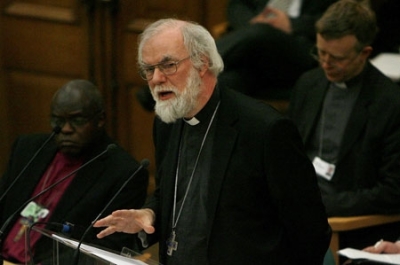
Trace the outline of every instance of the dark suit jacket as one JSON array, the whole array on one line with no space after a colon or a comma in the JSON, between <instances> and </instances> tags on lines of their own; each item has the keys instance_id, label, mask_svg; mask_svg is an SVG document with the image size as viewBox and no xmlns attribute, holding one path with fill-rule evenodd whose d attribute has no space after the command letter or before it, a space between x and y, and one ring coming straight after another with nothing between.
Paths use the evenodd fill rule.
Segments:
<instances>
[{"instance_id":1,"label":"dark suit jacket","mask_svg":"<svg viewBox=\"0 0 400 265\"><path fill-rule=\"evenodd\" d=\"M76 234L78 241L84 230L88 227L127 179L138 167L139 163L120 147L115 147L79 171L65 192L56 209L51 216L49 222L63 223L68 222L76 225L81 231ZM33 161L5 198L0 204L0 224L3 225L8 217L12 215L15 211L29 199L37 183L56 153L56 142L50 141ZM8 167L0 182L0 193L1 195L11 182L18 174L44 142L48 135L31 135L19 137L14 143ZM146 196L148 179L147 171L141 170L128 184L104 213L103 217L118 209L140 208L143 204ZM132 235L118 233L100 240L95 238L95 234L101 230L92 228L85 238L84 242L99 245L119 252L124 246L131 249L136 248ZM36 247L35 258L36 263L51 254L51 241L43 236ZM112 141L106 135L90 152L88 160L105 150ZM19 215L18 213L5 231L4 238ZM55 228L50 226L49 229L53 230Z\"/></svg>"},{"instance_id":2,"label":"dark suit jacket","mask_svg":"<svg viewBox=\"0 0 400 265\"><path fill-rule=\"evenodd\" d=\"M368 63L364 71L361 90L350 116L342 141L335 173L330 182L322 178L318 178L328 216L343 216L377 214L400 213L400 88L381 73L374 67ZM307 148L319 118L325 94L328 87L328 82L321 68L317 68L303 75L296 85L290 105L290 114L297 125L304 142Z\"/></svg>"},{"instance_id":3,"label":"dark suit jacket","mask_svg":"<svg viewBox=\"0 0 400 265\"><path fill-rule=\"evenodd\" d=\"M210 265L234 264L321 264L330 240L330 230L312 166L303 151L301 140L293 123L279 114L269 106L263 103L226 89L221 89L220 105L216 118L216 126L210 172L207 211L207 233L208 241L207 252ZM158 174L156 179L157 185L154 198L144 207L151 207L156 213L156 229L160 237L160 262L164 263L166 254L165 244L171 228L168 226L172 211L175 172L177 164L177 157L180 134L181 120L173 124L165 124L156 118L154 128L154 136Z\"/></svg>"}]
</instances>

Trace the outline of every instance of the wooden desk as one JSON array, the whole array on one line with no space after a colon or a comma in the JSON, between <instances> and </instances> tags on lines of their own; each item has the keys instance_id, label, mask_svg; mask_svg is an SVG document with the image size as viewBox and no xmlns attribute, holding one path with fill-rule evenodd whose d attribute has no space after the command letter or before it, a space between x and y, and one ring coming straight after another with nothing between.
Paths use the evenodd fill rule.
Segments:
<instances>
[{"instance_id":1,"label":"wooden desk","mask_svg":"<svg viewBox=\"0 0 400 265\"><path fill-rule=\"evenodd\" d=\"M3 261L3 265L16 265L16 264L6 261Z\"/></svg>"},{"instance_id":2,"label":"wooden desk","mask_svg":"<svg viewBox=\"0 0 400 265\"><path fill-rule=\"evenodd\" d=\"M400 221L400 214L396 215L369 215L365 216L343 217L332 217L327 219L332 229L332 236L330 245L330 249L331 249L335 259L335 264L339 265L339 257L337 253L340 248L339 243L340 232L343 232L373 226L391 223L395 222Z\"/></svg>"}]
</instances>

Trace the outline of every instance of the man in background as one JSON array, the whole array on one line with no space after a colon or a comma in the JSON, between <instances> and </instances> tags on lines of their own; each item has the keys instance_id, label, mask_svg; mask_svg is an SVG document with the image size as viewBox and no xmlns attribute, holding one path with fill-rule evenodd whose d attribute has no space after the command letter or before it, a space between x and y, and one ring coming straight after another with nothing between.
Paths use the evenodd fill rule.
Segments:
<instances>
[{"instance_id":1,"label":"man in background","mask_svg":"<svg viewBox=\"0 0 400 265\"><path fill-rule=\"evenodd\" d=\"M296 84L290 104L289 114L297 125L304 142L309 159L313 162L326 211L328 216L351 216L377 214L400 214L400 88L373 66L368 60L372 50L371 44L376 36L377 28L374 13L367 7L355 1L341 0L331 6L316 24L317 38L316 45L312 56L320 63L320 67L305 73ZM396 223L388 226L378 226L367 229L362 229L341 235L340 246L345 247L362 248L380 239L395 240L397 235L396 231L400 231L400 225Z\"/></svg>"}]
</instances>

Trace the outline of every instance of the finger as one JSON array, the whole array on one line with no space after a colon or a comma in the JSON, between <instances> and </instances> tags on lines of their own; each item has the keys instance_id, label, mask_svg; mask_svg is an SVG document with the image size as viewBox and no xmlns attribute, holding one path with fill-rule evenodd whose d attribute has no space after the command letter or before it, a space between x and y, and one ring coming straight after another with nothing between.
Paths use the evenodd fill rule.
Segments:
<instances>
[{"instance_id":1,"label":"finger","mask_svg":"<svg viewBox=\"0 0 400 265\"><path fill-rule=\"evenodd\" d=\"M370 247L365 248L362 250L370 253L379 253L381 252L377 250L374 246L370 246Z\"/></svg>"},{"instance_id":2,"label":"finger","mask_svg":"<svg viewBox=\"0 0 400 265\"><path fill-rule=\"evenodd\" d=\"M116 232L116 231L115 227L109 227L105 229L101 231L101 232L97 234L97 238L99 238L100 239L112 234L115 232Z\"/></svg>"},{"instance_id":3,"label":"finger","mask_svg":"<svg viewBox=\"0 0 400 265\"><path fill-rule=\"evenodd\" d=\"M147 234L153 234L155 232L155 228L152 226L144 226L143 229Z\"/></svg>"},{"instance_id":4,"label":"finger","mask_svg":"<svg viewBox=\"0 0 400 265\"><path fill-rule=\"evenodd\" d=\"M269 8L265 8L261 13L262 16L265 16L269 14L270 12L271 14L271 10Z\"/></svg>"},{"instance_id":5,"label":"finger","mask_svg":"<svg viewBox=\"0 0 400 265\"><path fill-rule=\"evenodd\" d=\"M115 210L112 214L113 217L123 218L128 219L133 217L132 214L133 214L135 210L117 210L116 212Z\"/></svg>"},{"instance_id":6,"label":"finger","mask_svg":"<svg viewBox=\"0 0 400 265\"><path fill-rule=\"evenodd\" d=\"M111 224L112 222L113 217L110 215L106 217L95 222L93 226L96 227L102 227L109 226L110 222Z\"/></svg>"}]
</instances>

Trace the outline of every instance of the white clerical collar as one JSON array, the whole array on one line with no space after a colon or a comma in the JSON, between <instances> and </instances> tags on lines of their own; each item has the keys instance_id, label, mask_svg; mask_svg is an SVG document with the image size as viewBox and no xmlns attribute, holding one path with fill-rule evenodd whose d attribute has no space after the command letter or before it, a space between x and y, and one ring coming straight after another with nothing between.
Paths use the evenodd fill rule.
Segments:
<instances>
[{"instance_id":1,"label":"white clerical collar","mask_svg":"<svg viewBox=\"0 0 400 265\"><path fill-rule=\"evenodd\" d=\"M184 121L188 124L192 126L194 126L200 123L200 121L195 117L194 117L190 119L183 118Z\"/></svg>"},{"instance_id":2,"label":"white clerical collar","mask_svg":"<svg viewBox=\"0 0 400 265\"><path fill-rule=\"evenodd\" d=\"M347 86L345 82L334 82L334 85L339 88L343 89L347 89Z\"/></svg>"}]
</instances>

